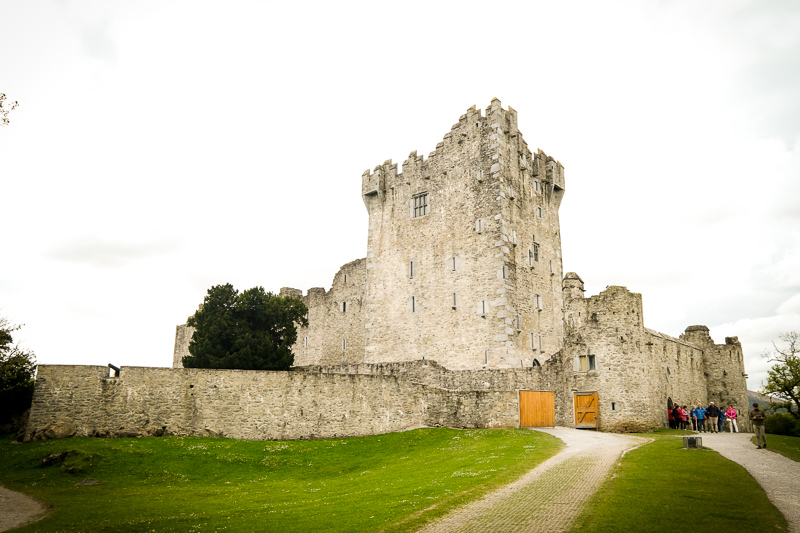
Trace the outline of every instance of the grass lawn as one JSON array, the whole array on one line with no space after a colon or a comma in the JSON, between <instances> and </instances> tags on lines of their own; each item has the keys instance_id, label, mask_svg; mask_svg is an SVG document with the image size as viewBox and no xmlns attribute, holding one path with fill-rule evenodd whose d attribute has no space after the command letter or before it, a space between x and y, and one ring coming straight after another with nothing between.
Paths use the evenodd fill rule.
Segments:
<instances>
[{"instance_id":1,"label":"grass lawn","mask_svg":"<svg viewBox=\"0 0 800 533\"><path fill-rule=\"evenodd\" d=\"M701 533L716 532L784 532L789 530L785 518L769 501L765 492L744 468L709 449L695 450L682 450L681 431L663 430L652 434L644 434L640 436L655 438L653 442L628 452L620 461L612 474L577 520L572 531L589 532L616 532L623 531L652 532L689 531Z\"/></svg>"},{"instance_id":2,"label":"grass lawn","mask_svg":"<svg viewBox=\"0 0 800 533\"><path fill-rule=\"evenodd\" d=\"M768 449L767 450L775 452L785 456L795 461L800 462L800 437L795 437L779 435L767 434L766 436ZM755 436L753 436L750 441L755 445L757 445Z\"/></svg>"},{"instance_id":3,"label":"grass lawn","mask_svg":"<svg viewBox=\"0 0 800 533\"><path fill-rule=\"evenodd\" d=\"M547 434L526 430L475 430L423 429L414 431L359 438L308 441L249 441L188 437L128 439L77 438L12 445L10 437L0 438L0 480L6 487L26 493L54 507L46 518L18 531L56 532L272 531L407 531L520 476L559 450L563 443ZM42 467L42 460L51 454L71 452L62 463ZM101 484L75 486L86 477L100 480Z\"/></svg>"}]
</instances>

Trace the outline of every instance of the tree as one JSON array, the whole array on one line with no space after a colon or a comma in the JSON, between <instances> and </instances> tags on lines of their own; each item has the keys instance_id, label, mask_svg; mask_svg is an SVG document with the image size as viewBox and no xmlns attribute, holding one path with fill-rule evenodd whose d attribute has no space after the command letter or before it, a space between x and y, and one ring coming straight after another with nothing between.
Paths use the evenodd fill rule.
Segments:
<instances>
[{"instance_id":1,"label":"tree","mask_svg":"<svg viewBox=\"0 0 800 533\"><path fill-rule=\"evenodd\" d=\"M15 417L23 413L30 407L33 394L36 363L34 353L26 350L13 342L12 332L19 330L21 326L12 324L8 319L0 316L0 424L7 424Z\"/></svg>"},{"instance_id":2,"label":"tree","mask_svg":"<svg viewBox=\"0 0 800 533\"><path fill-rule=\"evenodd\" d=\"M264 291L263 287L255 287L240 293L230 284L212 286L209 290L202 306L186 323L196 329L189 344L190 355L183 357L184 368L195 368L265 370L288 370L295 359L290 348L297 340L297 325L307 326L307 307L300 299L275 295Z\"/></svg>"},{"instance_id":3,"label":"tree","mask_svg":"<svg viewBox=\"0 0 800 533\"><path fill-rule=\"evenodd\" d=\"M19 105L17 101L6 103L6 96L4 93L0 93L0 127L8 125L9 121L7 117L11 110L15 109Z\"/></svg>"},{"instance_id":4,"label":"tree","mask_svg":"<svg viewBox=\"0 0 800 533\"><path fill-rule=\"evenodd\" d=\"M794 331L779 335L779 339L788 345L784 348L779 348L773 341L773 352L763 354L771 362L775 363L768 371L766 384L761 392L766 395L773 394L785 401L775 406L778 408L783 407L796 419L800 419L800 334Z\"/></svg>"}]
</instances>

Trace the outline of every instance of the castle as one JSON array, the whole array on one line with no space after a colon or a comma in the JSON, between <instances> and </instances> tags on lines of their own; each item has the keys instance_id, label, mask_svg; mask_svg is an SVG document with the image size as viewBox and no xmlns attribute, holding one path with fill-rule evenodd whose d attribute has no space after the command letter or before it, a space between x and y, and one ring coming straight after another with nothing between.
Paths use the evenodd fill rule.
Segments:
<instances>
[{"instance_id":1,"label":"castle","mask_svg":"<svg viewBox=\"0 0 800 533\"><path fill-rule=\"evenodd\" d=\"M558 211L565 192L564 166L540 150L532 153L517 127L517 112L494 99L484 114L473 106L462 116L427 159L412 152L400 169L390 160L361 175L361 194L369 216L367 256L342 266L329 290L281 288L281 294L301 297L309 308L308 327L299 328L294 367L290 372L211 371L180 368L193 330L184 325L177 328L173 369L125 369L111 377L103 367L46 367L40 374L28 435L30 439L57 414L36 419L37 407L64 403L54 389L80 374L107 384L89 393L96 400L115 405L113 421L88 422L74 412L75 403L64 404L63 416L82 419L75 423L78 434L114 434L121 420L126 432L145 434L154 427L178 434L222 434L244 438L302 438L376 433L418 425L447 425L457 427L506 427L559 425L617 431L645 430L667 424L666 410L675 401L683 404L714 401L748 410L742 347L735 336L715 345L706 326L691 326L677 339L644 327L642 296L617 285L586 298L582 278L563 269ZM182 390L175 413L150 405L150 394L173 396ZM231 419L231 412L256 413L247 428ZM261 397L276 405L265 411L253 395Z\"/></svg>"}]
</instances>

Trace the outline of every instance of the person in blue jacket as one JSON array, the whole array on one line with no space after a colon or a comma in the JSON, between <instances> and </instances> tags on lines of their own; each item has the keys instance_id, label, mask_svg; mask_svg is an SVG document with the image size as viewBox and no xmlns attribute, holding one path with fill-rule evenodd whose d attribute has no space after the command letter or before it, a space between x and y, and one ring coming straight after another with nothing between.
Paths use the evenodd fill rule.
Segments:
<instances>
[{"instance_id":1,"label":"person in blue jacket","mask_svg":"<svg viewBox=\"0 0 800 533\"><path fill-rule=\"evenodd\" d=\"M719 409L720 415L719 413L718 429L720 433L723 433L724 431L726 417L725 410L721 409Z\"/></svg>"},{"instance_id":2,"label":"person in blue jacket","mask_svg":"<svg viewBox=\"0 0 800 533\"><path fill-rule=\"evenodd\" d=\"M696 409L693 405L692 407L689 414L691 422L692 427L690 428L694 431L697 431L697 422Z\"/></svg>"},{"instance_id":3,"label":"person in blue jacket","mask_svg":"<svg viewBox=\"0 0 800 533\"><path fill-rule=\"evenodd\" d=\"M699 402L695 411L697 418L697 432L706 432L705 423L706 414L706 410Z\"/></svg>"}]
</instances>

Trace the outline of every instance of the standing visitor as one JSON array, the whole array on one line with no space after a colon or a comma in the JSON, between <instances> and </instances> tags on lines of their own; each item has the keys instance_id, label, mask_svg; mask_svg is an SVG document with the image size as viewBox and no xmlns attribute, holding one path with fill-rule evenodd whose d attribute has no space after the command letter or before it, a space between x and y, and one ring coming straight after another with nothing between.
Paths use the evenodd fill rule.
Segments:
<instances>
[{"instance_id":1,"label":"standing visitor","mask_svg":"<svg viewBox=\"0 0 800 533\"><path fill-rule=\"evenodd\" d=\"M720 412L714 403L715 402L710 402L707 411L708 425L710 426L709 430L714 433L718 432L718 420Z\"/></svg>"},{"instance_id":2,"label":"standing visitor","mask_svg":"<svg viewBox=\"0 0 800 533\"><path fill-rule=\"evenodd\" d=\"M687 406L683 405L681 409L681 429L686 430L688 427L688 415Z\"/></svg>"},{"instance_id":3,"label":"standing visitor","mask_svg":"<svg viewBox=\"0 0 800 533\"><path fill-rule=\"evenodd\" d=\"M696 412L698 428L697 431L700 432L706 432L705 422L706 412L705 408L703 408L701 403L698 403L697 408L695 411Z\"/></svg>"},{"instance_id":4,"label":"standing visitor","mask_svg":"<svg viewBox=\"0 0 800 533\"><path fill-rule=\"evenodd\" d=\"M696 408L693 406L690 412L690 414L692 425L692 429L693 431L697 431L697 421Z\"/></svg>"},{"instance_id":5,"label":"standing visitor","mask_svg":"<svg viewBox=\"0 0 800 533\"><path fill-rule=\"evenodd\" d=\"M720 433L725 431L724 430L726 419L725 410L723 409L719 409L720 413L719 417L718 428Z\"/></svg>"},{"instance_id":6,"label":"standing visitor","mask_svg":"<svg viewBox=\"0 0 800 533\"><path fill-rule=\"evenodd\" d=\"M730 431L731 433L735 432L738 433L737 416L738 413L731 403L726 411L726 416L730 423Z\"/></svg>"},{"instance_id":7,"label":"standing visitor","mask_svg":"<svg viewBox=\"0 0 800 533\"><path fill-rule=\"evenodd\" d=\"M765 433L764 421L766 417L764 411L760 410L757 403L752 404L754 409L750 412L750 417L753 422L754 431L757 439L757 449L767 448Z\"/></svg>"}]
</instances>

